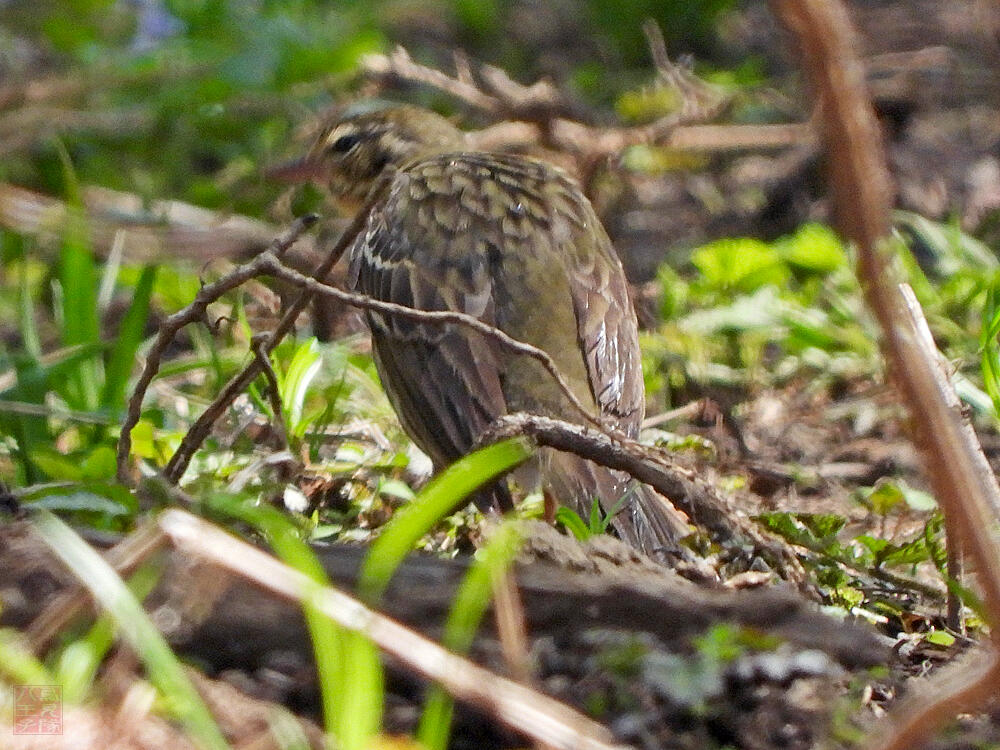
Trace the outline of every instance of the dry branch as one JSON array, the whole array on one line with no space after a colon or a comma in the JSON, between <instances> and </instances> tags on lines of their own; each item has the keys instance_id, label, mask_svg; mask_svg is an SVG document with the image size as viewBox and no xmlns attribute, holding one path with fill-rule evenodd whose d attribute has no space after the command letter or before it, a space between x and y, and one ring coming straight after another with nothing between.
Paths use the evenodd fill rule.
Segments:
<instances>
[{"instance_id":1,"label":"dry branch","mask_svg":"<svg viewBox=\"0 0 1000 750\"><path fill-rule=\"evenodd\" d=\"M718 115L729 102L718 90L696 78L690 71L669 61L657 28L646 25L660 84L674 88L682 98L679 109L648 124L631 127L606 127L589 124L578 117L559 91L545 80L526 87L515 82L499 69L483 66L477 73L482 84L478 86L468 67L461 67L456 76L416 63L404 48L398 47L390 55L368 55L362 61L363 75L379 88L394 88L415 83L436 88L496 120L505 120L500 131L489 129L471 135L474 145L481 148L495 147L501 131L509 144L532 145L542 143L556 150L572 153L588 164L621 153L627 146L646 144L670 145L706 143L704 132L692 138L692 133L681 135L677 130L688 123L707 121ZM782 139L803 137L804 132L777 125ZM755 126L754 134L766 134L767 127Z\"/></svg>"},{"instance_id":2,"label":"dry branch","mask_svg":"<svg viewBox=\"0 0 1000 750\"><path fill-rule=\"evenodd\" d=\"M996 536L1000 515L1000 491L992 473L984 470L980 446L965 422L951 385L921 342L925 339L901 290L897 270L887 250L892 194L877 123L867 95L861 64L854 47L853 35L846 11L838 0L771 0L776 13L795 38L808 77L821 104L820 126L828 156L835 213L843 233L859 247L858 272L867 302L876 315L884 335L883 346L892 376L910 413L914 440L923 452L930 481L952 528L958 528L961 545L975 564L994 641L1000 645L1000 544ZM930 731L960 710L968 710L998 689L998 670L991 667L957 691L939 693L937 702L907 709L871 747L881 750L901 750L927 740Z\"/></svg>"},{"instance_id":3,"label":"dry branch","mask_svg":"<svg viewBox=\"0 0 1000 750\"><path fill-rule=\"evenodd\" d=\"M128 461L131 450L131 431L139 421L143 399L151 382L158 372L162 356L178 331L190 323L201 321L204 317L208 306L223 294L262 274L256 264L263 255L258 260L240 267L216 281L201 288L194 301L182 310L169 317L164 323L146 357L143 369L130 397L126 417L122 426L117 451L117 471L119 480L126 485L131 485L128 469ZM297 220L285 234L274 241L273 246L279 248L293 244L301 233L316 220L315 214ZM228 407L228 402L219 413Z\"/></svg>"},{"instance_id":4,"label":"dry branch","mask_svg":"<svg viewBox=\"0 0 1000 750\"><path fill-rule=\"evenodd\" d=\"M692 522L709 531L715 541L722 543L752 544L759 555L779 570L784 578L795 583L803 593L815 597L815 589L791 547L784 541L767 535L730 503L709 483L701 478L696 471L678 465L669 452L643 445L624 436L591 430L585 426L528 414L516 414L502 417L479 440L483 445L518 435L527 435L539 444L575 454L609 468L626 472L636 479L652 487L688 516Z\"/></svg>"},{"instance_id":5,"label":"dry branch","mask_svg":"<svg viewBox=\"0 0 1000 750\"><path fill-rule=\"evenodd\" d=\"M425 311L356 294L320 282L284 265L273 252L268 251L202 289L190 305L169 318L162 326L131 398L118 449L119 478L126 482L128 457L131 449L130 431L138 421L144 395L157 371L162 354L181 327L203 318L208 305L224 293L252 278L267 276L283 279L302 290L300 296L268 337L255 343L255 358L227 386L197 420L168 464L164 476L175 484L213 424L219 419L235 398L262 370L262 357L273 349L280 337L284 322L300 312L294 306L319 294L358 308L432 324L455 324L465 326L496 341L499 345L539 361L555 381L571 404L585 420L605 430L611 430L589 412L572 390L549 354L535 346L516 340L499 329L465 313L449 311ZM275 245L280 250L292 244L303 226L297 223Z\"/></svg>"}]
</instances>

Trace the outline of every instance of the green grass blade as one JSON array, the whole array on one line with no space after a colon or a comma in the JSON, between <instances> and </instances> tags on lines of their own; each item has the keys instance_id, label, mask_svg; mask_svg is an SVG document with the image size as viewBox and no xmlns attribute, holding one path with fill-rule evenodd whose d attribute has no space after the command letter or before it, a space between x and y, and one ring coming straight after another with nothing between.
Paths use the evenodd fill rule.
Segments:
<instances>
[{"instance_id":1,"label":"green grass blade","mask_svg":"<svg viewBox=\"0 0 1000 750\"><path fill-rule=\"evenodd\" d=\"M472 492L497 477L521 464L533 455L534 450L527 439L514 438L488 446L462 458L432 480L418 495L414 501L397 512L375 541L365 559L359 579L359 593L371 602L380 597L396 569L420 538L430 531L433 526L450 513Z\"/></svg>"},{"instance_id":2,"label":"green grass blade","mask_svg":"<svg viewBox=\"0 0 1000 750\"><path fill-rule=\"evenodd\" d=\"M326 729L342 747L348 747L341 739L346 721L354 719L346 714L345 705L351 701L346 696L358 686L347 679L344 659L346 631L319 611L307 598L303 604L304 616L313 646ZM217 498L212 503L213 507L253 525L261 531L276 554L285 563L310 577L319 587L331 585L329 579L313 551L299 536L294 526L285 514L269 506L256 506L226 498ZM377 701L381 707L381 694Z\"/></svg>"},{"instance_id":3,"label":"green grass blade","mask_svg":"<svg viewBox=\"0 0 1000 750\"><path fill-rule=\"evenodd\" d=\"M516 438L486 447L457 461L428 484L411 503L396 513L373 544L362 566L358 584L359 595L369 603L377 602L398 566L422 536L457 506L474 490L528 459L534 451L527 439ZM369 640L357 634L349 633L345 647L345 671L357 688L345 697L344 713L351 718L340 738L346 750L360 750L368 745L381 721L382 705L374 706L371 700L377 694L380 698L384 679L377 650Z\"/></svg>"},{"instance_id":4,"label":"green grass blade","mask_svg":"<svg viewBox=\"0 0 1000 750\"><path fill-rule=\"evenodd\" d=\"M306 396L310 385L323 364L318 342L315 338L311 338L296 347L286 370L282 376L279 370L280 398L284 409L288 434L297 437L302 437L310 421L304 418Z\"/></svg>"},{"instance_id":5,"label":"green grass blade","mask_svg":"<svg viewBox=\"0 0 1000 750\"><path fill-rule=\"evenodd\" d=\"M157 271L157 266L147 266L143 269L135 289L132 301L122 320L118 334L105 368L105 378L100 403L105 409L116 410L124 408L127 383L135 363L136 353L141 343L148 316L153 287Z\"/></svg>"},{"instance_id":6,"label":"green grass blade","mask_svg":"<svg viewBox=\"0 0 1000 750\"><path fill-rule=\"evenodd\" d=\"M55 555L72 571L114 620L120 634L145 664L149 678L161 693L172 711L198 745L209 750L223 750L229 747L210 713L185 674L182 666L144 610L119 577L103 558L80 538L73 530L51 513L42 511L35 516L34 527Z\"/></svg>"},{"instance_id":7,"label":"green grass blade","mask_svg":"<svg viewBox=\"0 0 1000 750\"><path fill-rule=\"evenodd\" d=\"M54 678L41 661L34 656L23 634L11 628L1 628L0 633L0 678L8 682L21 685L48 685L55 684Z\"/></svg>"},{"instance_id":8,"label":"green grass blade","mask_svg":"<svg viewBox=\"0 0 1000 750\"><path fill-rule=\"evenodd\" d=\"M555 520L563 525L579 541L585 541L590 538L593 534L590 528L574 510L563 506L556 509L555 516Z\"/></svg>"},{"instance_id":9,"label":"green grass blade","mask_svg":"<svg viewBox=\"0 0 1000 750\"><path fill-rule=\"evenodd\" d=\"M30 357L36 360L40 359L42 355L42 345L35 318L35 313L26 263L21 263L19 272L18 307L19 328L25 351Z\"/></svg>"},{"instance_id":10,"label":"green grass blade","mask_svg":"<svg viewBox=\"0 0 1000 750\"><path fill-rule=\"evenodd\" d=\"M59 151L63 166L69 209L63 233L59 269L62 304L61 326L62 342L68 346L99 343L99 322L97 304L97 272L90 243L79 186L68 154L60 142ZM64 395L75 409L92 410L98 406L97 389L99 372L96 358L81 361L77 369L70 375Z\"/></svg>"},{"instance_id":11,"label":"green grass blade","mask_svg":"<svg viewBox=\"0 0 1000 750\"><path fill-rule=\"evenodd\" d=\"M516 556L520 541L516 526L508 523L500 527L490 539L486 546L478 552L475 560L457 592L447 619L442 640L445 647L464 655L470 649L479 626L492 598L493 584L509 567ZM443 750L447 748L453 711L453 698L442 688L436 684L429 694L417 732L417 740L429 750Z\"/></svg>"},{"instance_id":12,"label":"green grass blade","mask_svg":"<svg viewBox=\"0 0 1000 750\"><path fill-rule=\"evenodd\" d=\"M114 641L114 624L112 618L105 612L98 618L85 635L67 645L60 654L57 665L56 682L63 686L63 698L68 703L80 703L89 695L99 668ZM153 564L146 564L139 568L126 584L138 601L144 600L156 586L160 577L160 567Z\"/></svg>"}]
</instances>

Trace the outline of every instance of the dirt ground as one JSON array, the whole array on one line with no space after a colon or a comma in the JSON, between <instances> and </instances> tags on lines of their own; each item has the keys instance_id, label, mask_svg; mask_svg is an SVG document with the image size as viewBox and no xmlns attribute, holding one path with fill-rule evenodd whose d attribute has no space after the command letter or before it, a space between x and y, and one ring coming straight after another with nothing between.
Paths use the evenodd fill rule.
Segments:
<instances>
[{"instance_id":1,"label":"dirt ground","mask_svg":"<svg viewBox=\"0 0 1000 750\"><path fill-rule=\"evenodd\" d=\"M855 571L854 586L865 594L866 608L880 601L894 605L841 622L812 612L801 621L794 604L782 604L790 614L762 622L762 607L775 606L744 572L720 591L740 598L717 600L701 621L680 606L662 622L647 621L639 603L615 624L607 613L582 611L583 627L558 627L548 607L564 600L551 591L524 595L537 624L528 647L536 686L606 722L617 740L642 748L799 748L852 746L904 695L975 646L960 635L947 647L923 641L919 634L944 625L944 600ZM993 224L1000 201L1000 47L994 11L986 0L880 0L849 3L861 37L896 185L897 207L939 220L957 214L966 230L996 241L1000 227ZM761 392L691 393L714 401L717 416L684 423L678 431L702 435L716 444L716 455L684 459L714 482L740 478L739 507L749 515L769 511L832 513L845 517L844 539L867 533L910 538L927 522L927 514L904 507L882 514L860 500L858 490L888 479L927 490L921 459L911 445L894 394L885 382L846 382L831 390L797 382ZM773 239L808 220L827 218L822 161L812 148L772 154L717 157L704 171L661 178L657 190L644 189L641 180L602 208L610 231L636 283L650 279L659 263L702 241L741 234ZM258 699L280 702L318 719L311 658L294 610L237 590L213 616L172 634L178 650L198 660L210 675ZM611 571L588 572L578 549L541 541L520 570L527 588L533 572L583 588L582 575L592 577L594 601L638 601L692 588L667 572L645 572L626 586ZM724 35L725 49L715 51L728 62L756 52L764 55L779 80L795 80L795 67L764 3L745 2ZM390 591L388 608L397 617L432 635L438 633L450 588L430 593L425 576L442 576L453 585L462 571L449 561L413 562L414 579ZM7 530L0 538L6 620L15 623L46 597L9 595L17 587L53 593L67 582L53 567L18 568L2 555L18 552ZM940 750L1000 746L1000 705L990 713L962 717L931 745ZM460 711L453 748L520 747L524 742L474 711ZM386 722L392 732L413 729L422 685L394 669ZM505 663L495 638L487 634L476 644L476 660L502 671ZM644 564L612 546L589 552L633 574ZM855 651L835 641L811 642L802 632L831 625L851 636ZM987 431L980 436L994 469L1000 468L1000 437ZM348 585L358 560L341 563L332 551L328 561ZM913 580L940 589L940 579L927 566L912 571ZM787 102L790 116L807 115L798 102ZM534 43L555 55L559 46L541 38ZM30 600L33 606L20 611L9 603Z\"/></svg>"}]
</instances>

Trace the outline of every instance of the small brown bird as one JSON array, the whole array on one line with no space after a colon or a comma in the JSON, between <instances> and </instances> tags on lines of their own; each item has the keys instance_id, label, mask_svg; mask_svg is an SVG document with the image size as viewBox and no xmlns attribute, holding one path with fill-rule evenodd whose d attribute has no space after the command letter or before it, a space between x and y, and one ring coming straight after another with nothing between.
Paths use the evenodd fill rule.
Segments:
<instances>
[{"instance_id":1,"label":"small brown bird","mask_svg":"<svg viewBox=\"0 0 1000 750\"><path fill-rule=\"evenodd\" d=\"M383 177L388 183L351 251L349 277L355 289L374 298L426 310L451 310L469 314L547 352L581 403L631 437L637 435L645 408L636 319L620 261L588 200L571 177L548 163L521 156L470 150L465 134L437 114L411 106L392 106L342 118L326 129L298 168L298 176L323 181L344 207L357 209ZM369 313L376 369L405 430L440 469L468 452L482 432L504 413L527 412L581 423L582 418L538 360L515 353L467 327L416 322ZM622 538L648 553L672 552L687 527L667 501L625 476L569 454L545 449L535 467L545 490L586 519L596 497L605 511L621 507L611 523ZM504 509L512 506L507 484L499 483L477 501Z\"/></svg>"}]
</instances>

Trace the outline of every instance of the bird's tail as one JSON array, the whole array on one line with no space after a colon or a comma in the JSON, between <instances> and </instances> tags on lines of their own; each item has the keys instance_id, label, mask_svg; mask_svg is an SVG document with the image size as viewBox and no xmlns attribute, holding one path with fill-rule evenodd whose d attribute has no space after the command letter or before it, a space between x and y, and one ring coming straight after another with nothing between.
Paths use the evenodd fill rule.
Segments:
<instances>
[{"instance_id":1,"label":"bird's tail","mask_svg":"<svg viewBox=\"0 0 1000 750\"><path fill-rule=\"evenodd\" d=\"M690 527L685 517L671 503L648 486L638 482L624 473L611 470L574 455L550 449L543 460L543 480L558 501L576 511L585 520L589 518L595 497L605 513L614 513L610 523L620 538L652 558L664 561L683 557L679 541L690 533Z\"/></svg>"}]
</instances>

